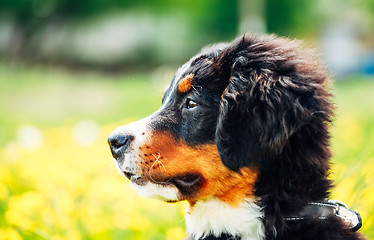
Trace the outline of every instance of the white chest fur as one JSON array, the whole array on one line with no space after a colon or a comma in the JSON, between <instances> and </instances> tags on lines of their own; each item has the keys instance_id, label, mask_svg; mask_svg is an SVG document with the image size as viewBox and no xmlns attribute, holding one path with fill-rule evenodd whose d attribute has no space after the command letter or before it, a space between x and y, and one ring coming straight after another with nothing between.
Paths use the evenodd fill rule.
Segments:
<instances>
[{"instance_id":1,"label":"white chest fur","mask_svg":"<svg viewBox=\"0 0 374 240\"><path fill-rule=\"evenodd\" d=\"M191 236L193 236L198 239L211 234L217 237L224 233L236 236L241 236L241 240L257 240L264 239L264 230L262 220L263 214L260 207L251 200L246 201L236 208L232 207L216 198L211 197L197 202L193 207L188 207L185 219L186 219L187 233Z\"/></svg>"}]
</instances>

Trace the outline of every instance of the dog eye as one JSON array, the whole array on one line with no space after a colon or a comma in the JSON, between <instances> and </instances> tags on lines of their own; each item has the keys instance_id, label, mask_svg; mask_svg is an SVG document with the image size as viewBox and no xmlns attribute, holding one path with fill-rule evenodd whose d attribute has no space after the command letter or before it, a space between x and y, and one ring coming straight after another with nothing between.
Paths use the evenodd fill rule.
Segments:
<instances>
[{"instance_id":1,"label":"dog eye","mask_svg":"<svg viewBox=\"0 0 374 240\"><path fill-rule=\"evenodd\" d=\"M190 99L187 99L185 106L187 109L191 109L199 105L194 101Z\"/></svg>"}]
</instances>

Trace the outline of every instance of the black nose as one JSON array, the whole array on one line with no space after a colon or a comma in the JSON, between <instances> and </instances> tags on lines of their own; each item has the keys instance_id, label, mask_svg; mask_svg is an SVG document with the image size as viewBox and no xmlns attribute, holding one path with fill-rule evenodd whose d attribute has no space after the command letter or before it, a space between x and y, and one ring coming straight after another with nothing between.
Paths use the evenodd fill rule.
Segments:
<instances>
[{"instance_id":1,"label":"black nose","mask_svg":"<svg viewBox=\"0 0 374 240\"><path fill-rule=\"evenodd\" d=\"M134 137L133 135L126 135L116 134L118 135L109 136L108 141L113 157L117 159L120 153L122 153L126 151Z\"/></svg>"}]
</instances>

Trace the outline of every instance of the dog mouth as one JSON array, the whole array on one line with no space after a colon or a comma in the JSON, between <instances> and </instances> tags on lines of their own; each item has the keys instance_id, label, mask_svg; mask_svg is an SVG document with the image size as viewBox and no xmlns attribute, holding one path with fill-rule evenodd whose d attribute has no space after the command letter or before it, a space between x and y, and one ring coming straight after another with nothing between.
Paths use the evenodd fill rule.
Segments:
<instances>
[{"instance_id":1,"label":"dog mouth","mask_svg":"<svg viewBox=\"0 0 374 240\"><path fill-rule=\"evenodd\" d=\"M201 181L201 176L196 174L189 174L182 176L173 178L172 177L171 182L175 184L177 187L186 189L187 188L191 188L196 185L198 185Z\"/></svg>"},{"instance_id":2,"label":"dog mouth","mask_svg":"<svg viewBox=\"0 0 374 240\"><path fill-rule=\"evenodd\" d=\"M197 174L187 174L175 177L170 178L167 180L160 180L137 175L135 173L124 171L123 173L129 180L137 185L142 186L146 185L149 182L156 184L163 185L169 185L173 184L179 188L191 188L201 182L201 176Z\"/></svg>"},{"instance_id":3,"label":"dog mouth","mask_svg":"<svg viewBox=\"0 0 374 240\"><path fill-rule=\"evenodd\" d=\"M141 176L135 174L135 173L125 171L123 172L126 177L127 178L132 182L140 186L144 186L147 182L147 180L146 179L141 177Z\"/></svg>"}]
</instances>

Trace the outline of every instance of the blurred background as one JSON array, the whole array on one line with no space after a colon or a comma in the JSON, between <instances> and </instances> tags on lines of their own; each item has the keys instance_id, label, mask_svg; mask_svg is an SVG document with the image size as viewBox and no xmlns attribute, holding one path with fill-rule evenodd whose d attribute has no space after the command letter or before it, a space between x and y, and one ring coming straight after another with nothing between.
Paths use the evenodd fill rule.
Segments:
<instances>
[{"instance_id":1,"label":"blurred background","mask_svg":"<svg viewBox=\"0 0 374 240\"><path fill-rule=\"evenodd\" d=\"M318 49L335 79L333 88L338 109L333 129L332 143L334 155L331 177L335 180L336 185L331 198L342 200L362 215L364 222L362 232L370 239L374 238L374 0L212 0L208 1L190 0L109 0L0 0L0 239L169 239L181 239L185 236L184 217L185 203L168 204L153 200L140 198L117 172L106 142L107 135L116 127L144 117L156 110L160 104L162 93L179 65L186 61L206 44L231 40L244 32L269 33L305 40L307 46Z\"/></svg>"}]
</instances>

